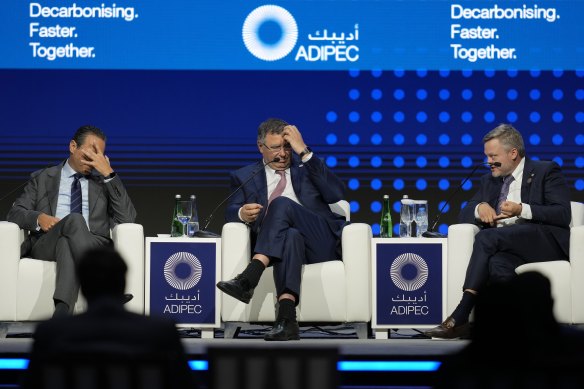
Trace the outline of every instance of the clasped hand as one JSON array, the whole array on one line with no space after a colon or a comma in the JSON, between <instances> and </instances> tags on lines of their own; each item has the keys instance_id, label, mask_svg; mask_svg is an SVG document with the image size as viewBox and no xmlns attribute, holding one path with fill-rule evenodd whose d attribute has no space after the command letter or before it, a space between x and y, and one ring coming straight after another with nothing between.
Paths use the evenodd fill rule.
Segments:
<instances>
[{"instance_id":1,"label":"clasped hand","mask_svg":"<svg viewBox=\"0 0 584 389\"><path fill-rule=\"evenodd\" d=\"M517 203L510 201L504 201L501 205L501 213L497 214L495 210L489 204L485 203L480 204L478 208L478 212L480 220L484 223L488 224L492 226L499 220L506 219L512 217L521 215L522 207L521 203Z\"/></svg>"}]
</instances>

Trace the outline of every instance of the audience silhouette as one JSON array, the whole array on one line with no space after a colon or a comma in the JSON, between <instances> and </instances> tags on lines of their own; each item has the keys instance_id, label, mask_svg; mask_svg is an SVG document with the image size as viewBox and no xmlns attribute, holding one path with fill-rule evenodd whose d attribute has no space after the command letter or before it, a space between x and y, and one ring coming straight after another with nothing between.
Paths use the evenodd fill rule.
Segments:
<instances>
[{"instance_id":1,"label":"audience silhouette","mask_svg":"<svg viewBox=\"0 0 584 389\"><path fill-rule=\"evenodd\" d=\"M543 275L536 272L525 272L509 281L490 284L478 295L471 341L467 347L444 361L439 370L436 388L491 388L510 387L568 388L584 387L584 372L582 368L584 359L584 332L558 323L554 317L550 281Z\"/></svg>"},{"instance_id":2,"label":"audience silhouette","mask_svg":"<svg viewBox=\"0 0 584 389\"><path fill-rule=\"evenodd\" d=\"M127 388L131 387L168 388L196 388L194 378L189 366L174 322L166 318L148 317L127 311L123 304L127 266L121 257L114 249L105 247L88 251L80 260L76 269L82 293L87 300L88 308L86 312L73 316L57 317L39 324L34 334L34 340L25 388L57 387L57 381L79 383L67 387ZM82 374L75 376L77 368L85 369ZM95 382L91 386L87 386L91 379ZM78 378L89 381L77 382Z\"/></svg>"}]
</instances>

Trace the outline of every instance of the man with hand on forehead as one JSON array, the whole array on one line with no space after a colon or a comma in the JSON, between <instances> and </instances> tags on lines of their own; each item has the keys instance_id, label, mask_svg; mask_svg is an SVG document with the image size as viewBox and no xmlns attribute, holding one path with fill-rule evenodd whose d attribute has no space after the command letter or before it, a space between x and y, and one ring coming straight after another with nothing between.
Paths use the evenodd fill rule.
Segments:
<instances>
[{"instance_id":1,"label":"man with hand on forehead","mask_svg":"<svg viewBox=\"0 0 584 389\"><path fill-rule=\"evenodd\" d=\"M246 269L232 280L218 282L217 287L223 292L245 303L249 302L266 266L272 266L278 301L276 308L276 321L272 329L265 336L265 340L299 340L299 328L296 316L296 306L299 302L302 265L333 260L341 258L340 243L341 231L346 222L344 217L331 211L328 205L344 199L345 186L312 151L305 143L298 128L280 119L271 118L260 124L257 137L257 147L263 159L231 173L231 192L235 193L229 201L226 211L226 222L245 222L251 229L252 257ZM263 169L265 173L254 174Z\"/></svg>"},{"instance_id":2,"label":"man with hand on forehead","mask_svg":"<svg viewBox=\"0 0 584 389\"><path fill-rule=\"evenodd\" d=\"M58 165L46 168L33 173L21 196L17 198L7 216L7 220L17 224L21 229L28 230L29 234L21 248L21 256L29 255L40 260L57 261L56 287L53 297L55 308L54 316L61 316L72 312L78 296L79 285L75 272L76 263L88 249L112 244L109 231L117 224L135 222L136 212L120 178L112 168L109 160L105 153L106 135L97 127L87 125L79 128L69 143L69 158ZM131 299L131 295L126 295L127 300Z\"/></svg>"}]
</instances>

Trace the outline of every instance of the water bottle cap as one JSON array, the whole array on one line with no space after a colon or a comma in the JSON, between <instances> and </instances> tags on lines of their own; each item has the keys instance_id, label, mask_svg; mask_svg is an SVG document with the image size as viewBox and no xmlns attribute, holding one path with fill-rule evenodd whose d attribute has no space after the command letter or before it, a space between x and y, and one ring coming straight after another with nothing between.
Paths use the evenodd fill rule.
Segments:
<instances>
[{"instance_id":1,"label":"water bottle cap","mask_svg":"<svg viewBox=\"0 0 584 389\"><path fill-rule=\"evenodd\" d=\"M389 197L389 195L383 195L384 200L385 199L388 199Z\"/></svg>"},{"instance_id":2,"label":"water bottle cap","mask_svg":"<svg viewBox=\"0 0 584 389\"><path fill-rule=\"evenodd\" d=\"M181 197L181 195L180 194L176 194L175 197L175 199L180 199Z\"/></svg>"}]
</instances>

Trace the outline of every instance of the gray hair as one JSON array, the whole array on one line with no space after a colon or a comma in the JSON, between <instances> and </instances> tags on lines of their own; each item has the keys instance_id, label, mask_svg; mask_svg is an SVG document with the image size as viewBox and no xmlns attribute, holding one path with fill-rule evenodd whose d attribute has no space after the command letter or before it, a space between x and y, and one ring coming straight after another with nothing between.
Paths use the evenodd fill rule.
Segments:
<instances>
[{"instance_id":1,"label":"gray hair","mask_svg":"<svg viewBox=\"0 0 584 389\"><path fill-rule=\"evenodd\" d=\"M498 139L503 147L506 151L510 151L511 149L516 148L518 152L519 156L523 158L525 155L525 148L522 136L512 125L508 124L500 124L495 128L487 133L482 140L483 144L493 139Z\"/></svg>"},{"instance_id":2,"label":"gray hair","mask_svg":"<svg viewBox=\"0 0 584 389\"><path fill-rule=\"evenodd\" d=\"M269 118L260 124L258 128L258 134L257 138L258 142L263 143L265 140L267 134L281 134L285 126L289 125L287 122L281 119L273 118Z\"/></svg>"}]
</instances>

